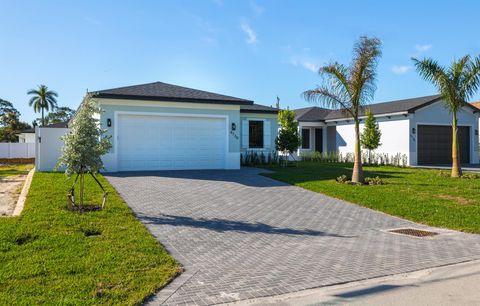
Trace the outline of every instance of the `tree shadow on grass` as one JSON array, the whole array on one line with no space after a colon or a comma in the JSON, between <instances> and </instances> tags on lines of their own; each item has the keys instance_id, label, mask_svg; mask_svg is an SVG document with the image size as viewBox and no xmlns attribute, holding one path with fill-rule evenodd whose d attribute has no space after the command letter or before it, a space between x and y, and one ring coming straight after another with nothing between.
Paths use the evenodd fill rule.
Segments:
<instances>
[{"instance_id":1,"label":"tree shadow on grass","mask_svg":"<svg viewBox=\"0 0 480 306\"><path fill-rule=\"evenodd\" d=\"M308 229L298 229L277 227L263 223L257 222L254 223L216 218L209 219L205 218L191 218L191 217L163 214L155 216L151 215L139 214L137 216L144 224L154 224L200 228L211 230L217 232L261 233L294 236L320 236L344 238L352 238L356 236L348 236Z\"/></svg>"}]
</instances>

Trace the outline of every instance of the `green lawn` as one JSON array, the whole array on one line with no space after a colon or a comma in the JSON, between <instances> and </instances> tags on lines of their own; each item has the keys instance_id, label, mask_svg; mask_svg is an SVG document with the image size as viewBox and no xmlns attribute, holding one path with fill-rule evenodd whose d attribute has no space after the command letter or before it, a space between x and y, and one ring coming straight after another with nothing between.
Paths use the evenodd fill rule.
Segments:
<instances>
[{"instance_id":1,"label":"green lawn","mask_svg":"<svg viewBox=\"0 0 480 306\"><path fill-rule=\"evenodd\" d=\"M9 176L22 175L26 175L33 167L33 165L29 164L0 164L0 179L3 177Z\"/></svg>"},{"instance_id":2,"label":"green lawn","mask_svg":"<svg viewBox=\"0 0 480 306\"><path fill-rule=\"evenodd\" d=\"M480 179L455 179L438 175L441 171L415 168L402 168L386 166L364 167L365 175L371 177L380 176L384 181L386 185L363 186L336 183L335 178L343 174L351 178L352 164L319 163L311 162L299 162L297 167L278 167L268 168L276 172L266 176L324 194L407 219L421 223L469 232L480 233Z\"/></svg>"},{"instance_id":3,"label":"green lawn","mask_svg":"<svg viewBox=\"0 0 480 306\"><path fill-rule=\"evenodd\" d=\"M86 305L93 304L121 304L126 305L139 304L147 297L168 283L180 270L179 265L135 217L133 213L104 178L100 176L100 181L110 191L105 211L98 212L78 213L66 210L66 194L72 180L67 180L63 173L35 173L24 211L19 218L0 218L0 305L21 304L25 305L48 304ZM101 204L102 192L90 177L86 182L87 201Z\"/></svg>"}]
</instances>

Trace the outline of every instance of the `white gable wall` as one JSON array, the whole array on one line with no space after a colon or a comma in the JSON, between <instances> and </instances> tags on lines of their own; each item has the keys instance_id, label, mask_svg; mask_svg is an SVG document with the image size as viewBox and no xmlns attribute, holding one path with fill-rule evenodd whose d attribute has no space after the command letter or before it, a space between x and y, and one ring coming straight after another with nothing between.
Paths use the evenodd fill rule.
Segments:
<instances>
[{"instance_id":1,"label":"white gable wall","mask_svg":"<svg viewBox=\"0 0 480 306\"><path fill-rule=\"evenodd\" d=\"M386 154L393 157L399 153L404 154L409 158L409 137L408 133L409 127L409 118L402 115L398 116L386 117L380 117L376 118L382 134L380 147L374 151L375 153ZM337 134L336 141L336 146L339 152L343 155L354 152L355 140L355 134L353 121L351 119L349 122L341 121L337 122L336 127ZM362 134L364 127L364 123L360 123L360 131ZM333 123L329 123L329 125L336 125Z\"/></svg>"}]
</instances>

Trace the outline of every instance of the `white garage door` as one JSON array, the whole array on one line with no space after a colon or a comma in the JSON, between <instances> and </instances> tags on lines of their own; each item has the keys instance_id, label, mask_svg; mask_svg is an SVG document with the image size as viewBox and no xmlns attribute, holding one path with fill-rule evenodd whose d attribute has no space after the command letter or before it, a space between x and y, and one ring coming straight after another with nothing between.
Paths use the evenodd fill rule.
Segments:
<instances>
[{"instance_id":1,"label":"white garage door","mask_svg":"<svg viewBox=\"0 0 480 306\"><path fill-rule=\"evenodd\" d=\"M118 115L118 156L118 166L120 171L146 170L170 170L193 169L221 169L225 167L226 149L226 139L227 135L225 118L216 118L160 115L125 115Z\"/></svg>"}]
</instances>

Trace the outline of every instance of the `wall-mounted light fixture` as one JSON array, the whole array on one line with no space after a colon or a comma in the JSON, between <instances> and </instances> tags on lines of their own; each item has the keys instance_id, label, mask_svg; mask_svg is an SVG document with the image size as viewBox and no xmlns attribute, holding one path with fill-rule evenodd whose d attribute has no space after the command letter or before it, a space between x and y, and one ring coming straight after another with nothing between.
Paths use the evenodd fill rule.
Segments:
<instances>
[{"instance_id":1,"label":"wall-mounted light fixture","mask_svg":"<svg viewBox=\"0 0 480 306\"><path fill-rule=\"evenodd\" d=\"M107 121L107 126L110 127L111 127L111 125L112 123L110 118L108 118Z\"/></svg>"},{"instance_id":2,"label":"wall-mounted light fixture","mask_svg":"<svg viewBox=\"0 0 480 306\"><path fill-rule=\"evenodd\" d=\"M478 136L479 134L479 132L476 128L475 133L475 135Z\"/></svg>"},{"instance_id":3,"label":"wall-mounted light fixture","mask_svg":"<svg viewBox=\"0 0 480 306\"><path fill-rule=\"evenodd\" d=\"M237 124L233 123L231 125L231 130L234 131L236 130L236 125Z\"/></svg>"},{"instance_id":4,"label":"wall-mounted light fixture","mask_svg":"<svg viewBox=\"0 0 480 306\"><path fill-rule=\"evenodd\" d=\"M415 136L416 132L416 128L412 128L412 134L414 134Z\"/></svg>"}]
</instances>

